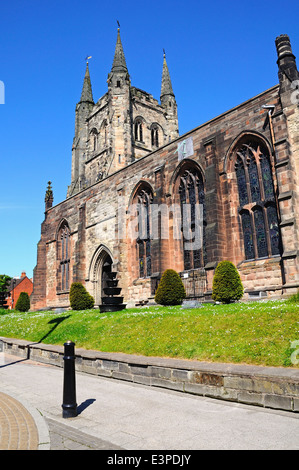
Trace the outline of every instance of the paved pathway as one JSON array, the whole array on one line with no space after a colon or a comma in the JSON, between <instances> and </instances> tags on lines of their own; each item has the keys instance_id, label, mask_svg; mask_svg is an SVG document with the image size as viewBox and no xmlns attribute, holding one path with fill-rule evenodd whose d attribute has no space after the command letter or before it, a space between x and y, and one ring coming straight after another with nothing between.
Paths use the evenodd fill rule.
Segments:
<instances>
[{"instance_id":1,"label":"paved pathway","mask_svg":"<svg viewBox=\"0 0 299 470\"><path fill-rule=\"evenodd\" d=\"M78 408L78 417L66 419L62 418L62 407L63 369L10 356L4 356L0 352L0 404L1 416L8 416L8 408L13 403L16 417L12 428L19 437L8 444L5 436L6 422L0 420L0 446L20 449L21 442L27 441L27 448L34 447L40 449L65 450L81 449L88 450L105 449L115 451L120 448L127 451L142 450L165 450L169 451L215 449L282 450L299 449L299 414L244 405L190 395L172 391L80 373L76 373L76 384ZM9 418L1 418L13 421L13 417L11 413Z\"/></svg>"},{"instance_id":2,"label":"paved pathway","mask_svg":"<svg viewBox=\"0 0 299 470\"><path fill-rule=\"evenodd\" d=\"M51 450L122 450L122 448L113 444L85 433L81 432L77 429L55 420L50 418L46 418L49 430L50 442L50 446Z\"/></svg>"},{"instance_id":3,"label":"paved pathway","mask_svg":"<svg viewBox=\"0 0 299 470\"><path fill-rule=\"evenodd\" d=\"M28 411L19 401L8 395L0 392L0 450L37 450L39 441L39 436L37 427L34 419Z\"/></svg>"}]
</instances>

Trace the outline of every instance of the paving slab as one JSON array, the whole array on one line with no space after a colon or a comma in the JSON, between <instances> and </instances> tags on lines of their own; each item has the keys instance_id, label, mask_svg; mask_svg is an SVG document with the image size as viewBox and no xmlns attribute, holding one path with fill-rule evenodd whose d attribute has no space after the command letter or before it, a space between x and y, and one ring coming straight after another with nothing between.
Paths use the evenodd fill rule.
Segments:
<instances>
[{"instance_id":1,"label":"paving slab","mask_svg":"<svg viewBox=\"0 0 299 470\"><path fill-rule=\"evenodd\" d=\"M5 355L0 362L0 393L12 397L24 406L34 419L38 432L42 431L43 436L39 435L38 448L49 448L53 450L109 450L113 452L150 450L148 451L213 450L299 450L298 430L299 426L299 413L268 409L186 394L171 390L149 387L119 380L91 375L81 372L76 373L76 394L79 414L74 418L62 418L63 369L12 356Z\"/></svg>"}]
</instances>

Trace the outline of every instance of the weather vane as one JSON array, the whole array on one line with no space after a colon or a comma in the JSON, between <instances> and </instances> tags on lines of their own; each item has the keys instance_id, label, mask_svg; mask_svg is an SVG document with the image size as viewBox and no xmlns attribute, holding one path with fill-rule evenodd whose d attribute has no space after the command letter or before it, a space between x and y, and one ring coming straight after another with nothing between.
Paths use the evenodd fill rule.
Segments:
<instances>
[{"instance_id":1,"label":"weather vane","mask_svg":"<svg viewBox=\"0 0 299 470\"><path fill-rule=\"evenodd\" d=\"M92 58L92 56L87 56L85 59L85 60L88 65L88 60Z\"/></svg>"},{"instance_id":2,"label":"weather vane","mask_svg":"<svg viewBox=\"0 0 299 470\"><path fill-rule=\"evenodd\" d=\"M118 28L120 28L120 24L118 20L117 19Z\"/></svg>"}]
</instances>

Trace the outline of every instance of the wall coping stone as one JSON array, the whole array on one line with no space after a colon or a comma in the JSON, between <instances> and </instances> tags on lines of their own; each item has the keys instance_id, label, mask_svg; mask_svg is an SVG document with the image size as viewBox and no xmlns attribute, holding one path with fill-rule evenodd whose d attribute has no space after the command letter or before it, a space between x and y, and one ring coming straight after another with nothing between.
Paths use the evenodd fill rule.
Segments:
<instances>
[{"instance_id":1,"label":"wall coping stone","mask_svg":"<svg viewBox=\"0 0 299 470\"><path fill-rule=\"evenodd\" d=\"M183 392L261 406L292 411L299 411L299 368L268 367L244 364L202 362L193 360L134 355L122 353L115 353L75 348L76 364L76 369L82 372L154 386L162 387ZM40 362L63 367L63 359L64 347L59 345L53 345L11 338L0 337L0 349L10 354L24 357Z\"/></svg>"}]
</instances>

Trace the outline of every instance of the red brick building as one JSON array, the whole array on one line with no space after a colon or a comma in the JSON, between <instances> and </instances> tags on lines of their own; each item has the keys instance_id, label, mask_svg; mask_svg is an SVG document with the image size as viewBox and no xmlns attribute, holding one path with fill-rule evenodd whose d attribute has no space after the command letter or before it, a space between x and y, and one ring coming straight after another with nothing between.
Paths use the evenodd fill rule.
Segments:
<instances>
[{"instance_id":1,"label":"red brick building","mask_svg":"<svg viewBox=\"0 0 299 470\"><path fill-rule=\"evenodd\" d=\"M166 61L164 57L160 104L149 94L131 86L118 31L118 36L113 66L108 78L108 92L97 103L93 102L89 72L87 67L81 98L76 108L76 121L72 163L72 180L67 199L53 206L53 194L50 184L46 194L46 211L39 241L32 299L32 309L69 306L69 290L72 282L82 282L100 306L105 296L107 267L116 273L125 303L146 301L153 296L158 281L165 269L172 268L181 273L189 297L210 298L213 275L218 262L227 258L237 266L245 288L244 298L276 297L296 292L299 286L299 209L299 97L298 93L299 75L288 35L281 35L276 40L279 83L245 102L181 136L177 134L177 108ZM195 244L197 229L201 243ZM187 219L187 232L183 222Z\"/></svg>"},{"instance_id":2,"label":"red brick building","mask_svg":"<svg viewBox=\"0 0 299 470\"><path fill-rule=\"evenodd\" d=\"M8 309L12 309L15 308L17 302L20 294L22 292L26 292L30 297L33 291L33 284L32 280L27 277L25 272L22 272L20 277L11 279L8 289L9 295L6 300L6 304L8 305Z\"/></svg>"}]
</instances>

